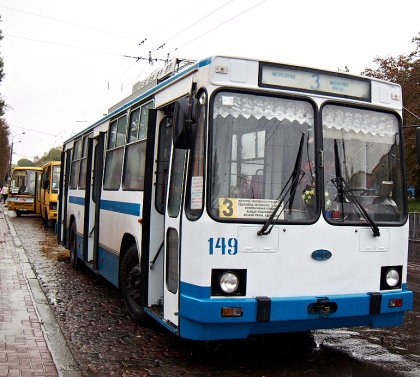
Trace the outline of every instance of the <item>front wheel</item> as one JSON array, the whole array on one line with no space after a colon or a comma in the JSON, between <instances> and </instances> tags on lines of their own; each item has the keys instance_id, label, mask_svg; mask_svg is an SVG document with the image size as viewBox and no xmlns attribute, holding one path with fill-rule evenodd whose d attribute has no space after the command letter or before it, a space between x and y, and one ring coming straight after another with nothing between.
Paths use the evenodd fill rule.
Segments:
<instances>
[{"instance_id":1,"label":"front wheel","mask_svg":"<svg viewBox=\"0 0 420 377\"><path fill-rule=\"evenodd\" d=\"M141 305L141 291L140 287L141 283L140 276L141 278L141 272L140 268L137 248L135 244L134 244L129 247L121 265L121 289L124 302L130 315L137 324L145 317L145 313Z\"/></svg>"}]
</instances>

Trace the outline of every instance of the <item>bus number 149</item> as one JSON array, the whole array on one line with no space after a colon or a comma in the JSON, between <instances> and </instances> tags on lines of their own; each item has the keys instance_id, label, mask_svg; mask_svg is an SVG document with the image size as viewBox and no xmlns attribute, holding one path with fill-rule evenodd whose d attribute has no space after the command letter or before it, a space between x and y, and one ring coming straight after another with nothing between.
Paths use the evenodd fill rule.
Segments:
<instances>
[{"instance_id":1,"label":"bus number 149","mask_svg":"<svg viewBox=\"0 0 420 377\"><path fill-rule=\"evenodd\" d=\"M238 242L236 238L231 238L227 239L224 237L220 237L218 238L211 238L208 240L209 244L209 254L212 255L218 251L222 251L221 252L222 255L226 255L226 251L228 255L233 255L237 254L238 248Z\"/></svg>"}]
</instances>

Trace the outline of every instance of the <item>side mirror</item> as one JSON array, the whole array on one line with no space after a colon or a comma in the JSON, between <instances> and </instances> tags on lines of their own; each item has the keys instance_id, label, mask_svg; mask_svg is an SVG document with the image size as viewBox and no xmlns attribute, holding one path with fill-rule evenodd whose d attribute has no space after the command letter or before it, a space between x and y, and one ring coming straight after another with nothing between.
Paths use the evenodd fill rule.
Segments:
<instances>
[{"instance_id":1,"label":"side mirror","mask_svg":"<svg viewBox=\"0 0 420 377\"><path fill-rule=\"evenodd\" d=\"M176 102L174 110L173 143L175 148L182 149L188 149L193 147L195 139L196 125L199 115L199 110L198 99L190 97L188 98L181 98Z\"/></svg>"}]
</instances>

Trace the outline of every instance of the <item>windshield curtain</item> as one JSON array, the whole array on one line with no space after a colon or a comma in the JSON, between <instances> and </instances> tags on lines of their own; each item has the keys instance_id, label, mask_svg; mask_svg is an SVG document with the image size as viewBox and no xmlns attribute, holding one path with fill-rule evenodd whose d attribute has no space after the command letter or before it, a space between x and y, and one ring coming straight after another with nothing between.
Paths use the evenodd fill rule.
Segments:
<instances>
[{"instance_id":1,"label":"windshield curtain","mask_svg":"<svg viewBox=\"0 0 420 377\"><path fill-rule=\"evenodd\" d=\"M363 207L375 222L402 222L404 218L404 203L403 170L401 154L401 137L399 131L399 123L397 117L392 114L334 105L326 105L322 110L324 165L324 179L325 195L324 208L326 217L332 222L356 222L365 221L355 206L354 201L359 201ZM355 195L353 199L346 193L350 192ZM343 183L346 187L343 193Z\"/></svg>"},{"instance_id":2,"label":"windshield curtain","mask_svg":"<svg viewBox=\"0 0 420 377\"><path fill-rule=\"evenodd\" d=\"M305 101L229 92L219 92L214 97L213 104L211 146L211 177L210 210L213 217L221 219L263 221L267 219L277 205L282 192L285 200L279 212L278 221L309 221L316 216L314 157L314 109L311 103ZM299 180L295 190L287 191L290 185L296 162L300 160L298 176ZM302 137L304 142L301 149L299 148Z\"/></svg>"}]
</instances>

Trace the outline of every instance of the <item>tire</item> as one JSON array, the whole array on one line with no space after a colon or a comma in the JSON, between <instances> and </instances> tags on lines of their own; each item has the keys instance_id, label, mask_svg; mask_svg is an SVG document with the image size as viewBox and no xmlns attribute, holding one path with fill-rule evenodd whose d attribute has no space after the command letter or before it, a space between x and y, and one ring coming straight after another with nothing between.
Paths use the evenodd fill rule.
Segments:
<instances>
[{"instance_id":1,"label":"tire","mask_svg":"<svg viewBox=\"0 0 420 377\"><path fill-rule=\"evenodd\" d=\"M139 323L144 319L146 315L141 305L140 277L141 273L139 263L138 253L136 245L134 244L129 247L121 264L121 275L120 273L121 290L124 302L129 314L135 322Z\"/></svg>"},{"instance_id":2,"label":"tire","mask_svg":"<svg viewBox=\"0 0 420 377\"><path fill-rule=\"evenodd\" d=\"M80 269L81 263L81 262L77 256L77 240L76 227L74 222L73 222L70 229L69 241L70 259L70 264L72 268L76 270Z\"/></svg>"},{"instance_id":3,"label":"tire","mask_svg":"<svg viewBox=\"0 0 420 377\"><path fill-rule=\"evenodd\" d=\"M16 216L19 217L20 217L22 213L20 211L16 211Z\"/></svg>"},{"instance_id":4,"label":"tire","mask_svg":"<svg viewBox=\"0 0 420 377\"><path fill-rule=\"evenodd\" d=\"M48 226L48 223L46 214L43 215L41 212L42 222L43 226Z\"/></svg>"}]
</instances>

